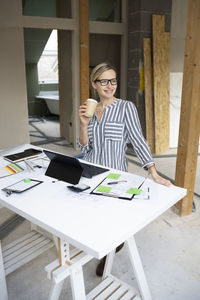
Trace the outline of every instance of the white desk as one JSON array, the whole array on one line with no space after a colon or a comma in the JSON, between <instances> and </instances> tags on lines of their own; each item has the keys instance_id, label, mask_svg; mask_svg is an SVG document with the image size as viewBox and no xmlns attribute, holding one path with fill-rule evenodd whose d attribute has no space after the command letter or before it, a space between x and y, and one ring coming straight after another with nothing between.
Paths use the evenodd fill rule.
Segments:
<instances>
[{"instance_id":1,"label":"white desk","mask_svg":"<svg viewBox=\"0 0 200 300\"><path fill-rule=\"evenodd\" d=\"M99 259L109 253L103 278L108 281L113 279L110 275L115 248L122 243L125 242L136 277L141 297L144 300L150 300L151 297L141 262L134 239L134 235L186 195L186 190L178 187L173 186L169 188L159 185L148 179L145 182L143 188L150 187L150 200L135 199L128 201L109 197L81 194L76 194L67 190L66 183L59 181L52 183L52 179L42 174L45 171L40 169L36 172L31 172L30 178L44 181L41 185L21 194L13 194L8 197L0 190L0 204L17 213L33 223L40 226L54 235L60 238L60 263L61 267L59 276L59 270L55 271L55 275L49 298L57 300L59 295L65 275L69 273L71 279L73 299L86 300L83 278L82 265L94 257ZM88 254L80 259L81 263L77 260L72 269L68 245L69 243ZM15 182L20 178L25 178L26 173L23 172L6 178L0 179L0 189L10 184ZM80 179L94 188L105 177L106 173L93 177L93 179ZM92 299L92 296L96 291L88 295L87 299ZM49 268L56 266L55 261ZM68 265L64 264L67 260ZM130 298L121 298L124 299L132 299ZM115 299L113 295L111 299ZM69 269L67 272L65 268Z\"/></svg>"}]
</instances>

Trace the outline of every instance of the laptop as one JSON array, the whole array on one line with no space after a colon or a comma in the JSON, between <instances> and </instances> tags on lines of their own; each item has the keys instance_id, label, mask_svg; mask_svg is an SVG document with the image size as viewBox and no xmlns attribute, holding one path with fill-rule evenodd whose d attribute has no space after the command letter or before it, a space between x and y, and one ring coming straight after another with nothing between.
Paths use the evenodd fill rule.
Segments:
<instances>
[{"instance_id":1,"label":"laptop","mask_svg":"<svg viewBox=\"0 0 200 300\"><path fill-rule=\"evenodd\" d=\"M50 163L46 171L45 175L73 184L77 184L82 176L87 178L91 178L96 175L109 171L109 169L91 165L89 164L80 162L77 158L65 155L47 150L43 150L43 151L47 156L50 160Z\"/></svg>"}]
</instances>

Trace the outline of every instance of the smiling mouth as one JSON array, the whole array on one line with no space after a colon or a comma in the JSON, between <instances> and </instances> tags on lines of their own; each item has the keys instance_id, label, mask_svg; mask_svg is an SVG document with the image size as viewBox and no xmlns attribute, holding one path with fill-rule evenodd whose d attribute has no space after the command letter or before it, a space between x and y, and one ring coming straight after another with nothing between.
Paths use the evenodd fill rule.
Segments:
<instances>
[{"instance_id":1,"label":"smiling mouth","mask_svg":"<svg viewBox=\"0 0 200 300\"><path fill-rule=\"evenodd\" d=\"M115 90L108 89L106 90L103 91L105 92L113 92Z\"/></svg>"}]
</instances>

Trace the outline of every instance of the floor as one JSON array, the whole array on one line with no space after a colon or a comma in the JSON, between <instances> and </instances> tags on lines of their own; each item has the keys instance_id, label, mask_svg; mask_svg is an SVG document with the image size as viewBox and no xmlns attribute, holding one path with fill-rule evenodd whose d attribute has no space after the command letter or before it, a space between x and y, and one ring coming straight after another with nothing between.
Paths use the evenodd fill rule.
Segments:
<instances>
[{"instance_id":1,"label":"floor","mask_svg":"<svg viewBox=\"0 0 200 300\"><path fill-rule=\"evenodd\" d=\"M137 234L136 239L153 300L186 300L184 299L196 300L200 299L200 270L199 266L200 256L200 198L199 171L200 163L198 163L194 201L196 210L188 216L184 217L180 217L169 210ZM47 278L44 267L56 258L56 248L52 249L7 276L7 282L9 297L12 300L47 299L50 285L50 281ZM71 155L79 154L66 141L59 138L59 124L57 120L36 120L30 123L31 142L42 146L48 149L57 151ZM127 257L125 247L116 256L112 273L128 283L137 287L129 261ZM173 180L175 172L176 149L171 149L162 157L154 157L158 171ZM84 266L85 282L86 291L88 292L102 280L95 273L95 269L98 261L94 259ZM16 239L25 233L30 232L30 225L27 220L20 224L2 240L2 244L6 244ZM129 154L129 171L138 174L146 176L146 172L137 164L137 159ZM60 299L71 299L70 280L66 279ZM1 224L13 215L8 209L2 208L0 211L0 222Z\"/></svg>"}]
</instances>

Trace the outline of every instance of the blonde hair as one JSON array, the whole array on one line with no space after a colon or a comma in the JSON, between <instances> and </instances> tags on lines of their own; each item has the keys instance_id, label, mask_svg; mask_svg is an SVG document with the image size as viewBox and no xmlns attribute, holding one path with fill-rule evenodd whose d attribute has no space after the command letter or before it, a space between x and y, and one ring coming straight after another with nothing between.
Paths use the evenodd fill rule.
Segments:
<instances>
[{"instance_id":1,"label":"blonde hair","mask_svg":"<svg viewBox=\"0 0 200 300\"><path fill-rule=\"evenodd\" d=\"M117 75L116 69L110 64L106 62L104 62L99 64L95 67L94 68L91 73L90 78L91 83L96 81L102 73L106 71L111 70L115 71L116 75Z\"/></svg>"}]
</instances>

